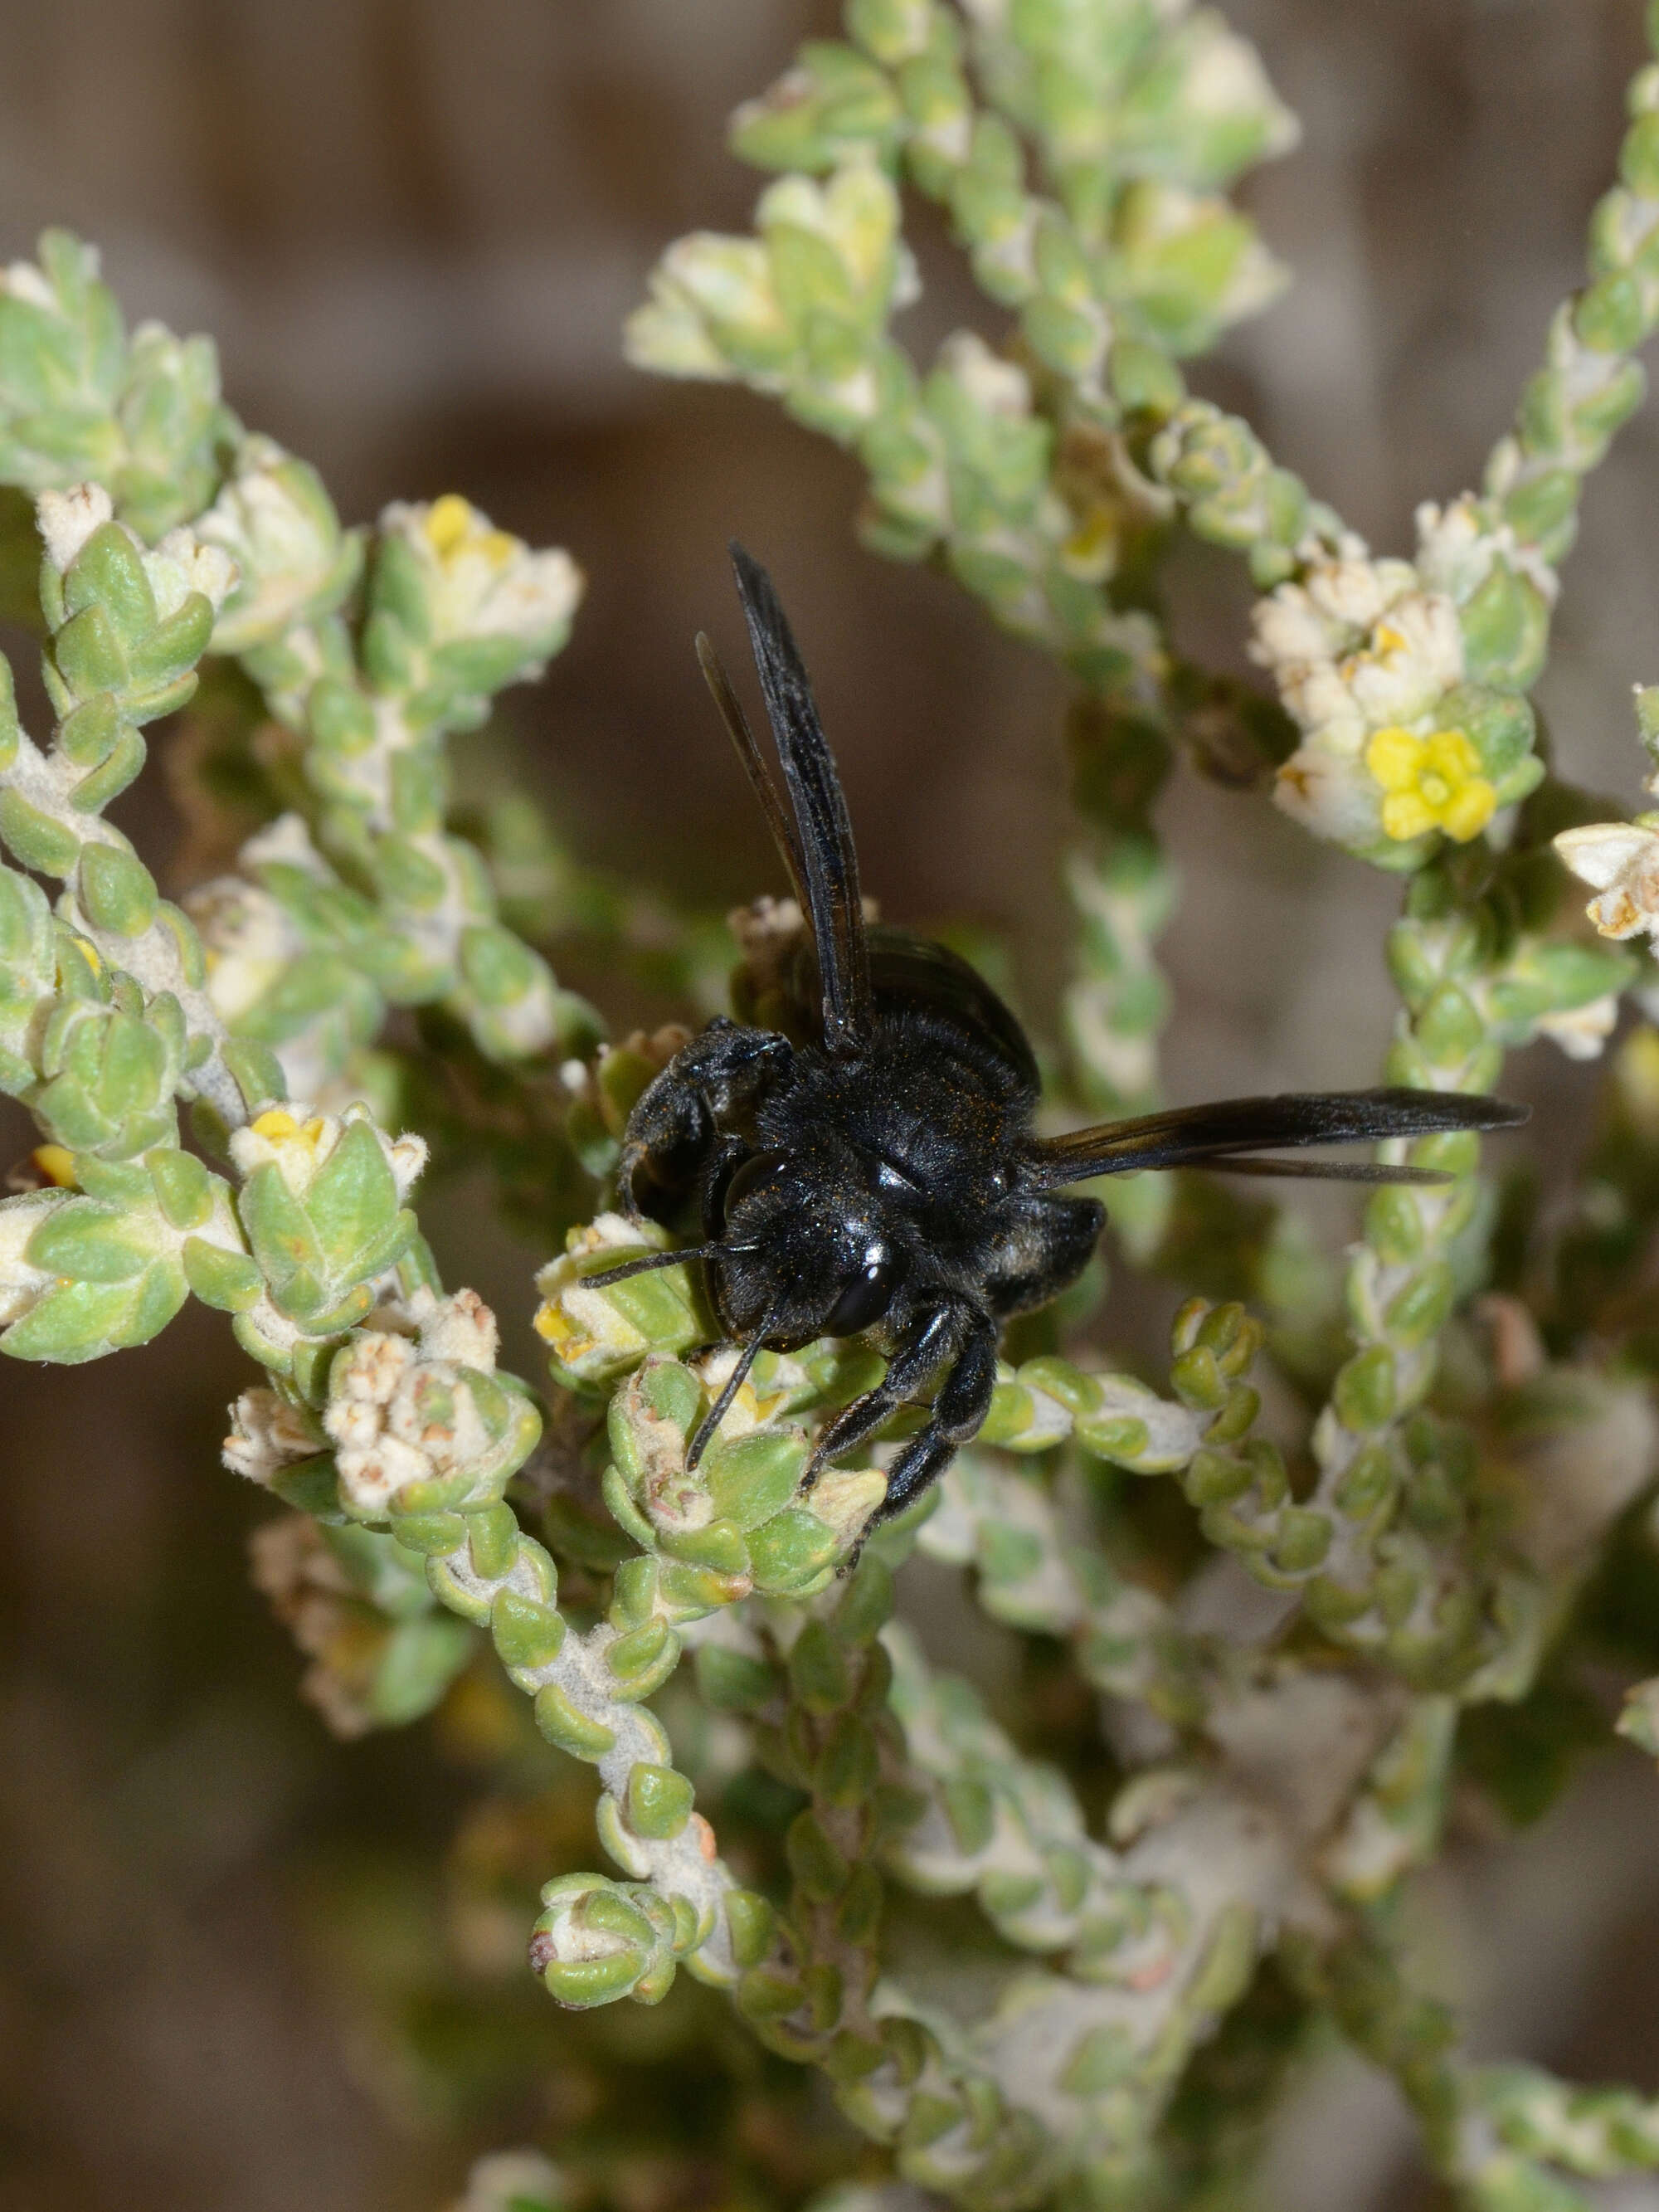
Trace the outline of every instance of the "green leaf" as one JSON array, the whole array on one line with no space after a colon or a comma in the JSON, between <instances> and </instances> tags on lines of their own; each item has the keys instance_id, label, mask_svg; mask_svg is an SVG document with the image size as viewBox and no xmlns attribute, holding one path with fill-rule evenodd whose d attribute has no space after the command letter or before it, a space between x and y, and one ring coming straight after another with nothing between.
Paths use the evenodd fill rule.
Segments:
<instances>
[{"instance_id":1,"label":"green leaf","mask_svg":"<svg viewBox=\"0 0 1659 2212\"><path fill-rule=\"evenodd\" d=\"M239 1200L239 1212L256 1261L280 1303L297 1279L308 1277L313 1284L323 1265L306 1212L290 1192L277 1166L269 1162L254 1168L243 1188Z\"/></svg>"},{"instance_id":2,"label":"green leaf","mask_svg":"<svg viewBox=\"0 0 1659 2212\"><path fill-rule=\"evenodd\" d=\"M120 738L123 725L113 695L103 690L85 700L63 718L57 732L58 748L72 763L89 769L103 763Z\"/></svg>"},{"instance_id":3,"label":"green leaf","mask_svg":"<svg viewBox=\"0 0 1659 2212\"><path fill-rule=\"evenodd\" d=\"M757 167L817 173L835 167L851 153L867 148L884 156L896 146L904 127L902 110L886 74L848 46L827 41L809 41L801 48L797 64L762 98L742 105L732 118L728 141L732 151Z\"/></svg>"},{"instance_id":4,"label":"green leaf","mask_svg":"<svg viewBox=\"0 0 1659 2212\"><path fill-rule=\"evenodd\" d=\"M187 1291L181 1266L170 1259L157 1261L126 1282L70 1282L51 1291L0 1337L0 1349L11 1357L61 1364L80 1364L148 1340L159 1333L183 1304Z\"/></svg>"},{"instance_id":5,"label":"green leaf","mask_svg":"<svg viewBox=\"0 0 1659 2212\"><path fill-rule=\"evenodd\" d=\"M96 614L105 623L119 653L152 629L156 621L156 605L139 549L126 528L112 520L95 529L79 551L64 578L64 605L72 627L88 616ZM107 678L89 688L106 688Z\"/></svg>"},{"instance_id":6,"label":"green leaf","mask_svg":"<svg viewBox=\"0 0 1659 2212\"><path fill-rule=\"evenodd\" d=\"M388 1638L366 1701L372 1717L384 1726L402 1726L417 1718L435 1706L477 1649L475 1634L465 1621L436 1611L398 1624Z\"/></svg>"},{"instance_id":7,"label":"green leaf","mask_svg":"<svg viewBox=\"0 0 1659 2212\"><path fill-rule=\"evenodd\" d=\"M178 1230L198 1228L209 1218L212 1209L215 1180L200 1160L176 1147L159 1147L146 1155L144 1162L159 1201L170 1225Z\"/></svg>"},{"instance_id":8,"label":"green leaf","mask_svg":"<svg viewBox=\"0 0 1659 2212\"><path fill-rule=\"evenodd\" d=\"M142 771L147 757L147 747L136 728L123 727L105 760L77 781L70 795L70 805L78 812L88 814L100 811L132 782Z\"/></svg>"},{"instance_id":9,"label":"green leaf","mask_svg":"<svg viewBox=\"0 0 1659 2212\"><path fill-rule=\"evenodd\" d=\"M809 1511L793 1507L779 1513L748 1536L756 1588L787 1595L817 1577L836 1557L835 1534Z\"/></svg>"},{"instance_id":10,"label":"green leaf","mask_svg":"<svg viewBox=\"0 0 1659 2212\"><path fill-rule=\"evenodd\" d=\"M758 1430L726 1445L717 1438L704 1457L702 1470L717 1519L728 1521L745 1534L762 1527L791 1503L798 1489L807 1455L806 1439L798 1431Z\"/></svg>"},{"instance_id":11,"label":"green leaf","mask_svg":"<svg viewBox=\"0 0 1659 2212\"><path fill-rule=\"evenodd\" d=\"M63 878L73 873L81 848L79 836L27 800L14 788L0 793L0 837L25 867Z\"/></svg>"},{"instance_id":12,"label":"green leaf","mask_svg":"<svg viewBox=\"0 0 1659 2212\"><path fill-rule=\"evenodd\" d=\"M690 1780L672 1768L637 1761L630 1770L626 1789L626 1809L629 1826L637 1836L664 1842L678 1836L684 1830L693 1807L694 1791Z\"/></svg>"},{"instance_id":13,"label":"green leaf","mask_svg":"<svg viewBox=\"0 0 1659 2212\"><path fill-rule=\"evenodd\" d=\"M239 1313L247 1311L258 1303L264 1286L258 1267L249 1255L225 1249L198 1237L187 1237L181 1248L182 1266L191 1291L204 1304L221 1310Z\"/></svg>"},{"instance_id":14,"label":"green leaf","mask_svg":"<svg viewBox=\"0 0 1659 2212\"><path fill-rule=\"evenodd\" d=\"M76 882L82 905L94 927L123 937L136 938L150 927L157 911L158 894L153 877L137 856L118 846L91 841L82 849Z\"/></svg>"},{"instance_id":15,"label":"green leaf","mask_svg":"<svg viewBox=\"0 0 1659 2212\"><path fill-rule=\"evenodd\" d=\"M319 1248L336 1277L366 1273L377 1260L383 1266L404 1240L412 1224L398 1211L396 1185L376 1135L366 1120L349 1124L306 1194L306 1209Z\"/></svg>"},{"instance_id":16,"label":"green leaf","mask_svg":"<svg viewBox=\"0 0 1659 2212\"><path fill-rule=\"evenodd\" d=\"M54 1211L31 1237L26 1255L30 1263L48 1272L86 1282L106 1284L127 1283L155 1259L154 1226L112 1206L90 1198L76 1197Z\"/></svg>"},{"instance_id":17,"label":"green leaf","mask_svg":"<svg viewBox=\"0 0 1659 2212\"><path fill-rule=\"evenodd\" d=\"M148 686L172 683L194 667L209 645L215 617L211 603L200 592L191 592L170 617L157 623L130 653L131 673L135 683Z\"/></svg>"},{"instance_id":18,"label":"green leaf","mask_svg":"<svg viewBox=\"0 0 1659 2212\"><path fill-rule=\"evenodd\" d=\"M692 1655L698 1693L703 1703L716 1711L753 1711L765 1705L775 1693L779 1684L774 1669L762 1660L713 1643L698 1645Z\"/></svg>"},{"instance_id":19,"label":"green leaf","mask_svg":"<svg viewBox=\"0 0 1659 2212\"><path fill-rule=\"evenodd\" d=\"M254 1114L267 1104L286 1099L287 1088L280 1061L268 1047L250 1037L236 1037L227 1040L221 1048L221 1055L240 1090L250 1114Z\"/></svg>"},{"instance_id":20,"label":"green leaf","mask_svg":"<svg viewBox=\"0 0 1659 2212\"><path fill-rule=\"evenodd\" d=\"M119 693L129 678L126 653L116 625L105 608L96 604L86 607L59 630L52 644L52 659L74 698L85 699L102 691Z\"/></svg>"}]
</instances>

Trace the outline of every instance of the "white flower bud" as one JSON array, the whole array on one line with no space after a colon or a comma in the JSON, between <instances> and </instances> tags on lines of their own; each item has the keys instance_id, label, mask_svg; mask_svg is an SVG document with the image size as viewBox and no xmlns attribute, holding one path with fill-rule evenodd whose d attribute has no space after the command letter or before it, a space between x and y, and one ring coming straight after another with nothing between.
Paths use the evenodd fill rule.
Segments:
<instances>
[{"instance_id":1,"label":"white flower bud","mask_svg":"<svg viewBox=\"0 0 1659 2212\"><path fill-rule=\"evenodd\" d=\"M362 1513L380 1514L408 1483L453 1473L485 1458L494 1443L467 1386L465 1367L451 1360L428 1358L405 1336L373 1332L357 1338L336 1362L330 1376L330 1401L322 1419L334 1447L342 1495ZM442 1418L434 1412L434 1398L444 1404Z\"/></svg>"},{"instance_id":2,"label":"white flower bud","mask_svg":"<svg viewBox=\"0 0 1659 2212\"><path fill-rule=\"evenodd\" d=\"M0 275L0 289L25 303L56 313L61 313L60 301L49 280L38 266L24 260L10 263ZM95 248L83 248L90 264L88 273L95 276L98 264Z\"/></svg>"},{"instance_id":3,"label":"white flower bud","mask_svg":"<svg viewBox=\"0 0 1659 2212\"><path fill-rule=\"evenodd\" d=\"M319 603L332 604L355 572L357 553L356 538L342 533L332 506L314 472L269 437L252 436L242 442L234 468L215 503L194 525L201 538L233 557L239 573L238 589L215 629L215 650L236 653L278 636Z\"/></svg>"},{"instance_id":4,"label":"white flower bud","mask_svg":"<svg viewBox=\"0 0 1659 2212\"><path fill-rule=\"evenodd\" d=\"M494 2153L477 2160L470 2172L465 2196L454 2205L452 2212L557 2212L568 2197L567 2185L558 2169L539 2153L528 2149Z\"/></svg>"},{"instance_id":5,"label":"white flower bud","mask_svg":"<svg viewBox=\"0 0 1659 2212\"><path fill-rule=\"evenodd\" d=\"M282 904L262 888L237 876L217 878L185 895L184 904L203 941L208 971L208 994L216 1010L228 1024L234 1024L283 974L303 945L300 933Z\"/></svg>"},{"instance_id":6,"label":"white flower bud","mask_svg":"<svg viewBox=\"0 0 1659 2212\"><path fill-rule=\"evenodd\" d=\"M1280 697L1288 713L1304 731L1316 735L1334 751L1356 755L1361 749L1366 731L1366 719L1335 664L1328 660L1291 665L1279 672Z\"/></svg>"},{"instance_id":7,"label":"white flower bud","mask_svg":"<svg viewBox=\"0 0 1659 2212\"><path fill-rule=\"evenodd\" d=\"M1346 845L1362 847L1377 842L1382 835L1380 810L1381 790L1357 757L1333 750L1319 738L1303 745L1279 770L1273 796L1281 810L1320 837Z\"/></svg>"},{"instance_id":8,"label":"white flower bud","mask_svg":"<svg viewBox=\"0 0 1659 2212\"><path fill-rule=\"evenodd\" d=\"M1565 866L1598 893L1585 911L1601 935L1622 940L1644 931L1659 939L1659 826L1641 821L1585 825L1559 834L1553 842Z\"/></svg>"},{"instance_id":9,"label":"white flower bud","mask_svg":"<svg viewBox=\"0 0 1659 2212\"><path fill-rule=\"evenodd\" d=\"M997 354L975 332L962 330L947 337L939 348L937 358L939 368L951 377L986 413L1010 419L1024 419L1031 410L1030 385L1023 369Z\"/></svg>"},{"instance_id":10,"label":"white flower bud","mask_svg":"<svg viewBox=\"0 0 1659 2212\"><path fill-rule=\"evenodd\" d=\"M418 1329L421 1354L428 1360L446 1361L489 1372L495 1370L499 1346L499 1328L493 1312L472 1289L464 1288L435 1304L430 1312L422 1315Z\"/></svg>"},{"instance_id":11,"label":"white flower bud","mask_svg":"<svg viewBox=\"0 0 1659 2212\"><path fill-rule=\"evenodd\" d=\"M284 1468L316 1455L323 1447L308 1412L268 1388L254 1388L242 1394L231 1409L231 1432L222 1445L222 1457L227 1468L265 1487Z\"/></svg>"},{"instance_id":12,"label":"white flower bud","mask_svg":"<svg viewBox=\"0 0 1659 2212\"><path fill-rule=\"evenodd\" d=\"M1269 668L1325 659L1334 653L1342 641L1328 617L1299 585L1285 584L1257 603L1251 615L1253 638L1249 649L1251 659Z\"/></svg>"},{"instance_id":13,"label":"white flower bud","mask_svg":"<svg viewBox=\"0 0 1659 2212\"><path fill-rule=\"evenodd\" d=\"M1409 723L1430 712L1443 692L1461 679L1463 665L1462 629L1454 605L1442 595L1419 592L1396 601L1373 628L1367 647L1340 665L1340 672L1370 728Z\"/></svg>"},{"instance_id":14,"label":"white flower bud","mask_svg":"<svg viewBox=\"0 0 1659 2212\"><path fill-rule=\"evenodd\" d=\"M1357 631L1368 630L1378 619L1389 603L1387 582L1377 564L1364 559L1338 559L1315 567L1307 577L1306 595L1311 605L1331 622Z\"/></svg>"},{"instance_id":15,"label":"white flower bud","mask_svg":"<svg viewBox=\"0 0 1659 2212\"><path fill-rule=\"evenodd\" d=\"M1496 548L1496 539L1486 531L1474 495L1467 494L1443 507L1427 501L1418 507L1415 516L1419 543L1417 566L1425 583L1461 604L1474 594L1489 573Z\"/></svg>"},{"instance_id":16,"label":"white flower bud","mask_svg":"<svg viewBox=\"0 0 1659 2212\"><path fill-rule=\"evenodd\" d=\"M66 572L94 532L113 519L113 504L110 495L101 484L88 482L63 491L46 490L36 501L37 524L51 563L60 575Z\"/></svg>"},{"instance_id":17,"label":"white flower bud","mask_svg":"<svg viewBox=\"0 0 1659 2212\"><path fill-rule=\"evenodd\" d=\"M1419 538L1417 570L1424 583L1462 606L1480 589L1498 561L1531 580L1548 604L1553 604L1559 592L1557 574L1534 547L1519 543L1510 525L1493 520L1485 501L1468 492L1443 508L1431 501L1420 504L1414 514Z\"/></svg>"},{"instance_id":18,"label":"white flower bud","mask_svg":"<svg viewBox=\"0 0 1659 2212\"><path fill-rule=\"evenodd\" d=\"M181 526L170 531L144 558L144 565L155 598L159 618L167 619L194 592L206 598L216 613L237 584L240 573L237 562L220 546L203 543L191 528Z\"/></svg>"},{"instance_id":19,"label":"white flower bud","mask_svg":"<svg viewBox=\"0 0 1659 2212\"><path fill-rule=\"evenodd\" d=\"M1599 1057L1617 1024L1619 1009L1617 994L1609 993L1587 1004L1569 1011L1545 1014L1536 1023L1538 1033L1549 1038L1570 1060L1586 1060Z\"/></svg>"}]
</instances>

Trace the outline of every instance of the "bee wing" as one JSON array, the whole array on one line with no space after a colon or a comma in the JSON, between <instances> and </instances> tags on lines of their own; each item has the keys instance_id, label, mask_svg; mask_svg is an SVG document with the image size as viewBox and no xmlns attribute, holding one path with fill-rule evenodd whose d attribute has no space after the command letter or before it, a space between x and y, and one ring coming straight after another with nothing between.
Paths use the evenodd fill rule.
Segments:
<instances>
[{"instance_id":1,"label":"bee wing","mask_svg":"<svg viewBox=\"0 0 1659 2212\"><path fill-rule=\"evenodd\" d=\"M789 848L799 864L798 883L813 935L822 982L824 1041L833 1054L857 1049L868 1037L871 1018L869 959L855 850L847 805L798 647L767 572L734 542L730 549L765 702L795 819L796 836ZM737 740L753 783L748 746ZM770 819L777 794L761 799Z\"/></svg>"},{"instance_id":2,"label":"bee wing","mask_svg":"<svg viewBox=\"0 0 1659 2212\"><path fill-rule=\"evenodd\" d=\"M707 634L699 632L694 641L702 673L764 815L804 916L809 913L805 870L794 825L781 794L755 738L740 702L716 650Z\"/></svg>"},{"instance_id":3,"label":"bee wing","mask_svg":"<svg viewBox=\"0 0 1659 2212\"><path fill-rule=\"evenodd\" d=\"M1202 1163L1206 1172L1269 1178L1319 1180L1358 1184L1407 1184L1428 1187L1449 1185L1455 1179L1449 1171L1401 1165L1227 1155Z\"/></svg>"},{"instance_id":4,"label":"bee wing","mask_svg":"<svg viewBox=\"0 0 1659 2212\"><path fill-rule=\"evenodd\" d=\"M1112 1173L1208 1164L1224 1172L1237 1165L1243 1173L1328 1176L1339 1180L1418 1180L1415 1171L1384 1170L1376 1176L1357 1174L1339 1164L1259 1161L1244 1157L1258 1151L1418 1137L1450 1131L1495 1129L1518 1126L1528 1118L1528 1109L1494 1097L1399 1088L1351 1093L1285 1095L1218 1102L1095 1127L1033 1144L1030 1156L1043 1186L1051 1188Z\"/></svg>"}]
</instances>

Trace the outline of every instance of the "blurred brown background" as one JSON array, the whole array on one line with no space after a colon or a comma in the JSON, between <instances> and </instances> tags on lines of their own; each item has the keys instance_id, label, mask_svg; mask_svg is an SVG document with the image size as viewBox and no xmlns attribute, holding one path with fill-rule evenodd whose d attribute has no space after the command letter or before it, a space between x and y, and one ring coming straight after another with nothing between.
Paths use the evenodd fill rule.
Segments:
<instances>
[{"instance_id":1,"label":"blurred brown background","mask_svg":"<svg viewBox=\"0 0 1659 2212\"><path fill-rule=\"evenodd\" d=\"M574 641L539 689L507 702L520 757L579 852L683 894L727 903L775 884L764 836L700 691L688 641L698 624L736 635L722 544L736 532L774 566L805 642L848 784L869 882L893 919L980 918L1011 931L1029 1007L1051 1005L1064 939L1053 860L1064 830L1056 677L936 576L878 563L853 544L855 465L735 390L658 384L622 364L618 329L658 252L688 228L743 228L759 182L723 152L723 118L836 13L799 0L477 0L447 7L393 0L0 0L0 255L24 254L48 221L94 238L130 315L214 332L237 411L318 464L347 518L455 487L528 539L569 546L590 579ZM562 2118L533 2088L434 2102L377 2008L412 1954L471 1770L426 1730L338 1747L293 1696L295 1656L245 1581L245 1534L264 1509L216 1463L223 1407L247 1375L219 1318L194 1309L155 1347L70 1374L0 1370L6 1595L0 1726L0 2203L4 2212L390 2212L447 2202L473 2147L557 2136ZM1232 0L1306 129L1302 149L1253 180L1249 197L1297 287L1198 375L1381 548L1406 544L1413 503L1472 483L1580 264L1584 219L1611 175L1625 81L1642 54L1638 0ZM1378 947L1396 889L1255 805L1186 782L1164 812L1188 895L1164 949L1179 990L1167 1061L1174 1092L1371 1079L1391 1018ZM1570 1802L1520 1842L1462 1855L1426 1907L1477 2008L1483 2045L1659 2085L1659 1782L1633 1754L1609 1751ZM1628 688L1659 677L1659 431L1643 416L1589 489L1542 699L1569 772L1632 802L1639 773ZM1278 2203L1346 2210L1419 2201L1390 2094L1340 2063L1304 2097L1279 2148ZM447 1270L523 1319L534 1255L479 1224L476 1193L450 1188L427 1216ZM1241 668L1245 588L1223 557L1185 550L1174 583L1184 640L1201 656ZM1539 1157L1569 1168L1595 1077L1538 1048L1514 1081L1540 1103ZM981 311L936 232L922 227L927 294L908 323L918 348ZM562 2026L534 1993L502 2019L543 2043ZM160 850L174 830L152 797L137 818Z\"/></svg>"}]
</instances>

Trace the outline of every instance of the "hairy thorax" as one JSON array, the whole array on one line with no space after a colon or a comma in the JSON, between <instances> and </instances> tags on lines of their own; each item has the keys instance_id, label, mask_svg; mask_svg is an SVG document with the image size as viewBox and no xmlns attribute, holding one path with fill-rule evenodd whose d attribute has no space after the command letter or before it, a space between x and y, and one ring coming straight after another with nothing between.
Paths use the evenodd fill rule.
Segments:
<instances>
[{"instance_id":1,"label":"hairy thorax","mask_svg":"<svg viewBox=\"0 0 1659 2212\"><path fill-rule=\"evenodd\" d=\"M953 1023L881 1020L866 1052L841 1061L810 1048L797 1054L786 1079L757 1117L763 1142L784 1143L810 1127L835 1131L862 1157L881 1193L947 1241L974 1230L978 1219L1007 1194L1011 1157L1029 1124L1031 1101L1026 1084L992 1046Z\"/></svg>"}]
</instances>

